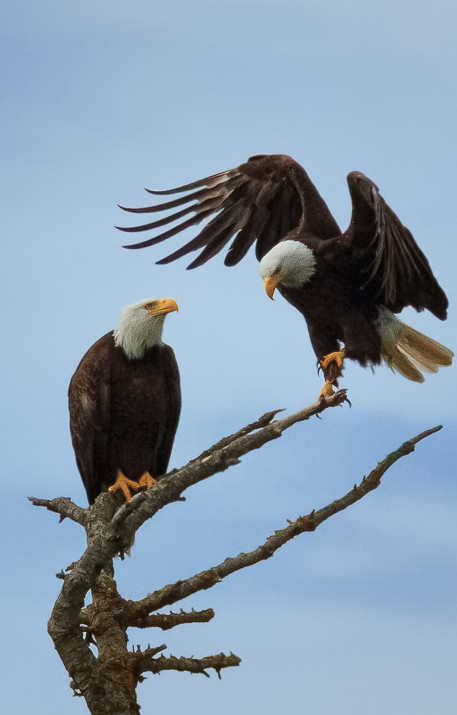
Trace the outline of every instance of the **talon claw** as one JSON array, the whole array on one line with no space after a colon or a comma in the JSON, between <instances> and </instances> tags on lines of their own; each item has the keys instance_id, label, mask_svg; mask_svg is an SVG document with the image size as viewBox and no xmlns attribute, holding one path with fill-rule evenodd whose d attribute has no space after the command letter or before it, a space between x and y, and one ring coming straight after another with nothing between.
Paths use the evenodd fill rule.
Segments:
<instances>
[{"instance_id":1,"label":"talon claw","mask_svg":"<svg viewBox=\"0 0 457 715\"><path fill-rule=\"evenodd\" d=\"M345 388L338 390L338 392L337 394L342 397L343 397L343 399L340 406L341 406L346 402L348 403L349 407L352 407L352 403L348 397L347 394L347 389L343 389Z\"/></svg>"}]
</instances>

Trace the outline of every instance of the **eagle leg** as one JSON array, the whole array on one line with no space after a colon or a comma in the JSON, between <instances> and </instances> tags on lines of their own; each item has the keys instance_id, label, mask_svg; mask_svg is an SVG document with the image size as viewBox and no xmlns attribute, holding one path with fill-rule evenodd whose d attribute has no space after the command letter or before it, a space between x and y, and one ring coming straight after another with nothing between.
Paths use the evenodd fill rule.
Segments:
<instances>
[{"instance_id":1,"label":"eagle leg","mask_svg":"<svg viewBox=\"0 0 457 715\"><path fill-rule=\"evenodd\" d=\"M139 480L139 485L141 486L145 486L149 488L158 482L157 481L156 479L152 477L148 471L145 471L141 476Z\"/></svg>"},{"instance_id":2,"label":"eagle leg","mask_svg":"<svg viewBox=\"0 0 457 715\"><path fill-rule=\"evenodd\" d=\"M120 489L123 493L126 501L131 501L131 495L129 487L132 489L138 489L140 485L136 482L126 477L120 469L118 469L116 479L113 485L108 488L109 491L114 492Z\"/></svg>"},{"instance_id":3,"label":"eagle leg","mask_svg":"<svg viewBox=\"0 0 457 715\"><path fill-rule=\"evenodd\" d=\"M338 378L342 375L343 362L345 354L345 350L343 349L338 351L332 352L324 356L319 362L320 366L324 373L325 379L325 383L319 395L319 399L326 398L334 394L334 387L338 385Z\"/></svg>"},{"instance_id":4,"label":"eagle leg","mask_svg":"<svg viewBox=\"0 0 457 715\"><path fill-rule=\"evenodd\" d=\"M341 376L345 354L345 349L326 354L320 361L320 365L324 373L326 380L337 385L337 378Z\"/></svg>"}]
</instances>

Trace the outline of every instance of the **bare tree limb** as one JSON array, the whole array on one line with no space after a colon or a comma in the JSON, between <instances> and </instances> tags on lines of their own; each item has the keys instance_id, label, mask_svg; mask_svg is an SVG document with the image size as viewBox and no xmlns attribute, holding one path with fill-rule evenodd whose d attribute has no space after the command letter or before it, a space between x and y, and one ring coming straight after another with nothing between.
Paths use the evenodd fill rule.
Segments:
<instances>
[{"instance_id":1,"label":"bare tree limb","mask_svg":"<svg viewBox=\"0 0 457 715\"><path fill-rule=\"evenodd\" d=\"M168 630L178 625L189 623L202 622L208 622L215 616L213 608L200 611L196 611L175 613L171 612L168 614L155 614L144 617L133 619L129 619L125 625L140 628L157 627L163 630Z\"/></svg>"},{"instance_id":2,"label":"bare tree limb","mask_svg":"<svg viewBox=\"0 0 457 715\"><path fill-rule=\"evenodd\" d=\"M202 460L209 456L218 450L224 448L237 439L256 430L264 427L271 423L274 417L284 409L280 408L266 413L255 421L249 424L230 435L223 438L199 455L199 456L192 460L192 463Z\"/></svg>"},{"instance_id":3,"label":"bare tree limb","mask_svg":"<svg viewBox=\"0 0 457 715\"><path fill-rule=\"evenodd\" d=\"M210 588L232 573L271 557L274 552L296 536L307 531L314 531L322 522L363 498L368 493L378 487L385 472L400 458L412 452L419 441L440 430L443 426L437 426L419 434L404 443L396 450L390 453L357 485L343 496L320 509L298 518L283 529L278 530L266 539L264 543L252 551L227 559L217 565L188 578L165 586L141 600L131 603L131 618L144 616L164 606L172 604L198 591Z\"/></svg>"},{"instance_id":4,"label":"bare tree limb","mask_svg":"<svg viewBox=\"0 0 457 715\"><path fill-rule=\"evenodd\" d=\"M83 526L85 526L87 522L87 518L88 510L80 507L71 501L70 497L63 497L55 498L50 500L33 497L28 497L28 500L35 506L45 507L48 510L59 514L60 516L59 522L62 522L65 518L69 518Z\"/></svg>"},{"instance_id":5,"label":"bare tree limb","mask_svg":"<svg viewBox=\"0 0 457 715\"><path fill-rule=\"evenodd\" d=\"M239 458L247 453L263 446L266 442L279 438L285 430L298 422L307 420L331 407L341 406L347 399L345 390L340 390L330 397L323 399L304 409L285 418L270 422L257 431L245 433L262 420L271 419L278 411L269 412L257 421L219 442L211 450L206 450L200 458L194 459L183 467L161 478L159 482L151 488L134 496L131 501L125 504L116 512L111 523L112 538L115 539L121 528L125 530L127 538L131 540L131 535L139 529L142 524L164 506L179 498L185 489L230 467L239 463ZM225 446L219 447L222 442Z\"/></svg>"},{"instance_id":6,"label":"bare tree limb","mask_svg":"<svg viewBox=\"0 0 457 715\"><path fill-rule=\"evenodd\" d=\"M138 675L145 672L151 672L156 674L166 670L186 671L195 674L202 674L209 678L209 674L206 671L210 668L215 669L220 679L220 671L224 668L237 666L242 662L240 658L232 653L229 656L222 653L198 659L194 658L178 657L173 656L154 658L146 651L139 653L128 654L134 658L133 669Z\"/></svg>"}]
</instances>

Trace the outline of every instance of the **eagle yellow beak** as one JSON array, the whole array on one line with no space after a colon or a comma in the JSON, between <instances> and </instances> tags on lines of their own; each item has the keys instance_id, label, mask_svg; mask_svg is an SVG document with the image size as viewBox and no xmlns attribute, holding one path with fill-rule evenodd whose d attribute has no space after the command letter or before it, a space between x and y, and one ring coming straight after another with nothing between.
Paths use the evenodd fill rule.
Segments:
<instances>
[{"instance_id":1,"label":"eagle yellow beak","mask_svg":"<svg viewBox=\"0 0 457 715\"><path fill-rule=\"evenodd\" d=\"M269 298L273 300L274 292L280 279L279 272L277 272L271 276L264 278L265 291Z\"/></svg>"},{"instance_id":2,"label":"eagle yellow beak","mask_svg":"<svg viewBox=\"0 0 457 715\"><path fill-rule=\"evenodd\" d=\"M178 311L178 306L175 300L171 298L162 298L155 301L147 308L150 315L155 316L169 313L174 311Z\"/></svg>"}]
</instances>

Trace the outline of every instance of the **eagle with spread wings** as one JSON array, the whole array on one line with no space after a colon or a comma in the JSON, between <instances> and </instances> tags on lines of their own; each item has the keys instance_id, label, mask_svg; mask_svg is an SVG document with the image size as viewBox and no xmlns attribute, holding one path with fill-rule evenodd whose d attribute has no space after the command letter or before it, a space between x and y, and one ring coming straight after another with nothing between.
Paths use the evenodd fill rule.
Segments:
<instances>
[{"instance_id":1,"label":"eagle with spread wings","mask_svg":"<svg viewBox=\"0 0 457 715\"><path fill-rule=\"evenodd\" d=\"M174 199L142 208L119 207L130 213L172 212L153 222L118 229L131 233L160 230L158 234L125 247L135 249L153 246L206 219L210 219L195 237L157 263L166 264L195 251L200 251L187 268L197 268L205 263L230 243L224 262L228 266L236 266L254 243L267 295L272 299L276 289L302 313L306 321L312 345L326 380L320 394L324 397L332 394L346 358L358 361L362 366L376 365L383 361L410 380L423 382L423 372L436 372L439 366L452 364L452 351L399 320L395 315L408 305L419 311L426 309L443 321L447 315L448 300L433 274L428 261L411 234L384 199L375 183L359 171L350 172L347 178L352 204L352 215L348 228L343 233L304 168L291 157L284 155L255 155L239 166L172 189L159 191L147 189L149 193L157 195L185 194ZM159 230L178 221L173 227Z\"/></svg>"}]
</instances>

